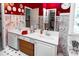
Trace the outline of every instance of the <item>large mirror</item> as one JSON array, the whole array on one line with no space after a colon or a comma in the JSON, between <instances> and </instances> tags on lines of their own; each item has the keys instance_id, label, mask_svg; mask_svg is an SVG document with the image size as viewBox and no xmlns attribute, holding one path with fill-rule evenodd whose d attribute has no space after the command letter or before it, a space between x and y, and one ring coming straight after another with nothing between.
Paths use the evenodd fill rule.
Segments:
<instances>
[{"instance_id":1,"label":"large mirror","mask_svg":"<svg viewBox=\"0 0 79 59\"><path fill-rule=\"evenodd\" d=\"M44 14L44 29L47 30L55 31L56 27L56 9L45 9L43 10Z\"/></svg>"},{"instance_id":2,"label":"large mirror","mask_svg":"<svg viewBox=\"0 0 79 59\"><path fill-rule=\"evenodd\" d=\"M58 21L57 23L56 19L56 9L47 9L43 8L43 15L41 17L39 14L39 8L32 8L34 9L28 8L26 6L25 11L25 15L26 27L31 28L39 29L46 30L54 31L58 31L57 28L58 24L57 26Z\"/></svg>"},{"instance_id":3,"label":"large mirror","mask_svg":"<svg viewBox=\"0 0 79 59\"><path fill-rule=\"evenodd\" d=\"M32 8L34 9L27 7L25 9L25 17L26 27L31 29L35 29L34 30L39 28L39 8Z\"/></svg>"}]
</instances>

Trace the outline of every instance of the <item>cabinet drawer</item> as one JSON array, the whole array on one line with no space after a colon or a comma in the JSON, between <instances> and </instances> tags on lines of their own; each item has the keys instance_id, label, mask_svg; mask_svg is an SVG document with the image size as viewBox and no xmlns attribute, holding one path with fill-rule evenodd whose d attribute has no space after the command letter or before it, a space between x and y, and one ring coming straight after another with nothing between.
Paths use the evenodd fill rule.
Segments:
<instances>
[{"instance_id":1,"label":"cabinet drawer","mask_svg":"<svg viewBox=\"0 0 79 59\"><path fill-rule=\"evenodd\" d=\"M18 36L18 39L20 39L30 42L30 39L26 37L22 36Z\"/></svg>"},{"instance_id":2,"label":"cabinet drawer","mask_svg":"<svg viewBox=\"0 0 79 59\"><path fill-rule=\"evenodd\" d=\"M32 56L34 56L34 50L27 49L27 48L23 46L24 47L20 47L20 51L21 51L26 54Z\"/></svg>"},{"instance_id":3,"label":"cabinet drawer","mask_svg":"<svg viewBox=\"0 0 79 59\"><path fill-rule=\"evenodd\" d=\"M34 44L23 40L21 39L19 39L19 45L20 51L21 51L26 54L32 56L34 56Z\"/></svg>"},{"instance_id":4,"label":"cabinet drawer","mask_svg":"<svg viewBox=\"0 0 79 59\"><path fill-rule=\"evenodd\" d=\"M34 50L34 44L23 40L19 40L19 42L20 46L25 47L31 50Z\"/></svg>"}]
</instances>

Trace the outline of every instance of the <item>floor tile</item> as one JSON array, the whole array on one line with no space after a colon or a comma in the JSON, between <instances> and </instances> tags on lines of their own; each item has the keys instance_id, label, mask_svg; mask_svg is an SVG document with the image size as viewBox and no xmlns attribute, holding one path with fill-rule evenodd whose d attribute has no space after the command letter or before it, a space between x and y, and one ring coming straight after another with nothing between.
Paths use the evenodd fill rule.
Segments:
<instances>
[{"instance_id":1,"label":"floor tile","mask_svg":"<svg viewBox=\"0 0 79 59\"><path fill-rule=\"evenodd\" d=\"M7 48L5 49L4 50L0 52L0 56L29 56L25 54L20 51L17 51L9 47L5 47Z\"/></svg>"}]
</instances>

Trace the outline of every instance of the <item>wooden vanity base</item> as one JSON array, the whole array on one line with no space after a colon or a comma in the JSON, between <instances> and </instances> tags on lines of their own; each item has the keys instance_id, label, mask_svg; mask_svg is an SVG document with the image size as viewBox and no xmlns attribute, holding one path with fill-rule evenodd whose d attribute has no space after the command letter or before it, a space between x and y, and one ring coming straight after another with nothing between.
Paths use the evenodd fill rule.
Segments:
<instances>
[{"instance_id":1,"label":"wooden vanity base","mask_svg":"<svg viewBox=\"0 0 79 59\"><path fill-rule=\"evenodd\" d=\"M34 44L23 40L21 39L19 39L19 45L20 51L21 51L26 54L30 56L34 56Z\"/></svg>"}]
</instances>

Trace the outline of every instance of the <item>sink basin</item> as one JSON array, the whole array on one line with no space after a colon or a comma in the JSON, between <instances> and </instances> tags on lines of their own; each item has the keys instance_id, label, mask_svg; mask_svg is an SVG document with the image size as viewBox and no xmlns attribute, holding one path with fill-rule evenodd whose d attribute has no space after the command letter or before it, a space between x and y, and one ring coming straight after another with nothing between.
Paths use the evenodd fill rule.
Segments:
<instances>
[{"instance_id":1,"label":"sink basin","mask_svg":"<svg viewBox=\"0 0 79 59\"><path fill-rule=\"evenodd\" d=\"M42 35L40 36L51 39L58 38L59 36L59 32L55 31L50 31L44 30Z\"/></svg>"},{"instance_id":2,"label":"sink basin","mask_svg":"<svg viewBox=\"0 0 79 59\"><path fill-rule=\"evenodd\" d=\"M40 31L35 32L37 36L38 35L41 37L51 37L51 38L59 36L59 32L55 31L52 31L44 30L42 34L41 35Z\"/></svg>"},{"instance_id":3,"label":"sink basin","mask_svg":"<svg viewBox=\"0 0 79 59\"><path fill-rule=\"evenodd\" d=\"M49 36L54 35L52 36L59 35L59 32L55 31L51 31L45 30L44 29L43 34Z\"/></svg>"}]
</instances>

